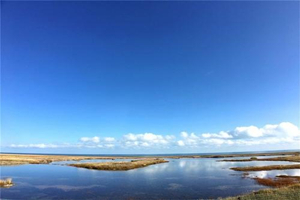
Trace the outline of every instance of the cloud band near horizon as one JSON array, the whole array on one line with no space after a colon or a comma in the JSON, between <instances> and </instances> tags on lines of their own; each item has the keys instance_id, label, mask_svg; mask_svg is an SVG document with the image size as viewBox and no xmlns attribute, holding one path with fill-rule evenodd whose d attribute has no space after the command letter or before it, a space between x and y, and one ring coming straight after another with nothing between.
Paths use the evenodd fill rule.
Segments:
<instances>
[{"instance_id":1,"label":"cloud band near horizon","mask_svg":"<svg viewBox=\"0 0 300 200\"><path fill-rule=\"evenodd\" d=\"M174 147L181 148L196 148L210 146L218 147L223 146L261 145L268 144L270 145L284 143L300 143L300 129L295 125L289 122L283 122L278 124L268 124L260 128L254 126L236 127L235 129L228 131L221 131L217 133L201 133L203 134L188 133L184 131L179 134L179 136L171 135L162 135L151 133L136 134L132 133L128 133L117 139L112 137L101 137L97 136L89 137L80 137L77 143L66 143L54 144L50 143L48 144L44 143L34 144L11 144L5 147L14 148L38 148L42 149L65 148L105 148L109 149L116 148L135 148L139 149L152 148L170 148Z\"/></svg>"}]
</instances>

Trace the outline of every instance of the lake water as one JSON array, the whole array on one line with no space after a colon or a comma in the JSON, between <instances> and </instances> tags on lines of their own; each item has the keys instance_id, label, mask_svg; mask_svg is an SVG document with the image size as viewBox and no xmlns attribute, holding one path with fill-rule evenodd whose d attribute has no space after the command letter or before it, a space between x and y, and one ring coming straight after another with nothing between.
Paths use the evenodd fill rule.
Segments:
<instances>
[{"instance_id":1,"label":"lake water","mask_svg":"<svg viewBox=\"0 0 300 200\"><path fill-rule=\"evenodd\" d=\"M243 172L236 172L229 169L230 167L241 166L259 166L277 164L297 164L290 162L275 162L263 161L241 162L216 162L222 159L207 158L199 159L168 159L169 163L158 164L143 168L126 171L102 171L79 168L63 165L71 162L56 162L52 164L9 166L1 166L1 179L8 177L13 178L15 186L7 189L1 188L0 199L202 199L234 196L265 188L264 186L257 185L253 179L249 178L242 178ZM277 175L296 175L300 176L300 170L275 170L275 171L250 172L250 176L269 177L273 177ZM119 161L117 160L94 160L97 161ZM92 162L90 160L81 162Z\"/></svg>"}]
</instances>

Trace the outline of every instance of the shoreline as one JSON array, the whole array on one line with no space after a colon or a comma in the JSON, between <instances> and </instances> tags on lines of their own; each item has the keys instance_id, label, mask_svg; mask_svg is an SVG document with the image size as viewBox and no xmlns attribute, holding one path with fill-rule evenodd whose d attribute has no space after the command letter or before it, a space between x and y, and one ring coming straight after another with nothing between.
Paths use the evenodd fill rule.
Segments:
<instances>
[{"instance_id":1,"label":"shoreline","mask_svg":"<svg viewBox=\"0 0 300 200\"><path fill-rule=\"evenodd\" d=\"M133 157L131 156L138 157L147 157L152 156L156 157L167 156L210 156L215 155L213 156L234 155L243 155L272 154L280 154L284 155L284 154L288 155L292 153L296 153L298 152L300 156L300 149L293 149L291 150L280 150L252 151L246 151L238 152L240 151L234 152L219 152L199 153L169 153L149 154L131 154L127 153L121 154L123 153L117 154L71 154L65 153L67 154L51 153L30 153L10 152L0 152L0 156L1 154L18 155L38 155L57 156L75 156L96 157Z\"/></svg>"}]
</instances>

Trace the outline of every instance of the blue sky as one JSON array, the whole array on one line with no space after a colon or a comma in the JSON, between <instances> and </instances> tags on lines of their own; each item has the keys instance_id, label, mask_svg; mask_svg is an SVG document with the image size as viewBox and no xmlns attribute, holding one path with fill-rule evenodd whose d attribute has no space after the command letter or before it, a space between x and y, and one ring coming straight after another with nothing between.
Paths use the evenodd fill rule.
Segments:
<instances>
[{"instance_id":1,"label":"blue sky","mask_svg":"<svg viewBox=\"0 0 300 200\"><path fill-rule=\"evenodd\" d=\"M263 150L299 148L299 2L114 2L1 2L1 56L1 151L18 152L94 153L173 153Z\"/></svg>"}]
</instances>

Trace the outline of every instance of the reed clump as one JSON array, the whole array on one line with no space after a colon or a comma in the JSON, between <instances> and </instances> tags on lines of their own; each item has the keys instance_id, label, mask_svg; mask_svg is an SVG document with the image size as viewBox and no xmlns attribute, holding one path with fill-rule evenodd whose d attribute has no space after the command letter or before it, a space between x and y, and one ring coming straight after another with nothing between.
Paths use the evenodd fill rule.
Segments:
<instances>
[{"instance_id":1,"label":"reed clump","mask_svg":"<svg viewBox=\"0 0 300 200\"><path fill-rule=\"evenodd\" d=\"M6 178L8 179L0 180L0 187L8 188L14 185L13 184L13 183L11 178Z\"/></svg>"}]
</instances>

